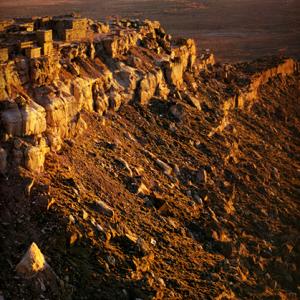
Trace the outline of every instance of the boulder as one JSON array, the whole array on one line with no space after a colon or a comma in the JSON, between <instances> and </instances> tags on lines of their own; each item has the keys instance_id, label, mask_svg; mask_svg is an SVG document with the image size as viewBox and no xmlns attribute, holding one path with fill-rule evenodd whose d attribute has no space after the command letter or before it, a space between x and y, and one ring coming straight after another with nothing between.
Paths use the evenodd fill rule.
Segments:
<instances>
[{"instance_id":1,"label":"boulder","mask_svg":"<svg viewBox=\"0 0 300 300\"><path fill-rule=\"evenodd\" d=\"M135 68L128 66L123 63L119 63L117 64L118 70L114 72L114 77L117 81L125 90L128 93L135 91L139 77Z\"/></svg>"},{"instance_id":2,"label":"boulder","mask_svg":"<svg viewBox=\"0 0 300 300\"><path fill-rule=\"evenodd\" d=\"M112 208L104 202L100 200L97 200L96 202L96 206L97 210L110 218L114 216L114 212Z\"/></svg>"},{"instance_id":3,"label":"boulder","mask_svg":"<svg viewBox=\"0 0 300 300\"><path fill-rule=\"evenodd\" d=\"M52 93L44 97L38 98L38 103L43 106L46 112L47 131L53 135L58 136L61 138L65 138L68 134L69 130L69 127L74 119L82 108L81 103L72 95L64 93L56 94Z\"/></svg>"},{"instance_id":4,"label":"boulder","mask_svg":"<svg viewBox=\"0 0 300 300\"><path fill-rule=\"evenodd\" d=\"M122 103L122 97L120 93L116 90L113 89L110 93L109 102L109 107L115 111L118 111Z\"/></svg>"},{"instance_id":5,"label":"boulder","mask_svg":"<svg viewBox=\"0 0 300 300\"><path fill-rule=\"evenodd\" d=\"M78 108L81 109L81 107L85 108L88 111L93 111L93 102L94 104L93 97L93 92L92 87L93 89L94 80L90 79L90 80L77 77L72 83L73 85L73 94L78 104Z\"/></svg>"},{"instance_id":6,"label":"boulder","mask_svg":"<svg viewBox=\"0 0 300 300\"><path fill-rule=\"evenodd\" d=\"M170 92L170 91L165 80L165 78L162 70L160 69L158 69L156 73L157 86L156 91L156 95L160 98L164 100L167 100L168 96Z\"/></svg>"},{"instance_id":7,"label":"boulder","mask_svg":"<svg viewBox=\"0 0 300 300\"><path fill-rule=\"evenodd\" d=\"M159 159L156 159L156 164L163 170L166 175L171 175L173 170L171 166L170 166L166 163Z\"/></svg>"},{"instance_id":8,"label":"boulder","mask_svg":"<svg viewBox=\"0 0 300 300\"><path fill-rule=\"evenodd\" d=\"M35 299L40 299L39 295L43 294L45 292L49 292L57 299L61 299L62 291L60 287L60 280L52 269L46 261L44 256L36 244L32 243L28 250L16 267L16 273L20 276L30 284L32 288L32 292L36 295Z\"/></svg>"},{"instance_id":9,"label":"boulder","mask_svg":"<svg viewBox=\"0 0 300 300\"><path fill-rule=\"evenodd\" d=\"M205 169L201 169L197 171L196 176L196 182L199 184L203 184L207 183L207 173Z\"/></svg>"},{"instance_id":10,"label":"boulder","mask_svg":"<svg viewBox=\"0 0 300 300\"><path fill-rule=\"evenodd\" d=\"M176 60L178 61L170 62L165 62L164 64L164 68L167 81L170 86L171 84L171 87L176 87L179 89L180 89L183 83L183 77L184 67L180 60Z\"/></svg>"},{"instance_id":11,"label":"boulder","mask_svg":"<svg viewBox=\"0 0 300 300\"><path fill-rule=\"evenodd\" d=\"M16 270L18 274L25 278L29 278L33 276L39 272L43 271L48 268L49 268L49 265L47 264L44 256L38 247L35 243L32 243L28 250L22 259L18 264L16 267Z\"/></svg>"},{"instance_id":12,"label":"boulder","mask_svg":"<svg viewBox=\"0 0 300 300\"><path fill-rule=\"evenodd\" d=\"M4 127L6 133L11 136L24 136L37 135L43 133L46 129L46 113L44 108L38 104L31 100L26 100L19 96L15 101L17 102L6 102L6 107L1 114L1 121Z\"/></svg>"},{"instance_id":13,"label":"boulder","mask_svg":"<svg viewBox=\"0 0 300 300\"><path fill-rule=\"evenodd\" d=\"M215 64L215 59L213 54L212 53L208 53L206 54L202 54L199 60L197 67L200 70L206 70L211 67Z\"/></svg>"},{"instance_id":14,"label":"boulder","mask_svg":"<svg viewBox=\"0 0 300 300\"><path fill-rule=\"evenodd\" d=\"M166 99L170 91L169 90L165 82L163 73L161 69L157 69L145 74L140 83L138 91L138 101L143 105L148 103L155 94L161 98Z\"/></svg>"},{"instance_id":15,"label":"boulder","mask_svg":"<svg viewBox=\"0 0 300 300\"><path fill-rule=\"evenodd\" d=\"M23 106L20 110L20 111L22 118L22 135L27 136L34 135L38 135L46 131L47 126L46 123L46 112L44 108L38 104L33 101L30 101L30 102L24 105Z\"/></svg>"},{"instance_id":16,"label":"boulder","mask_svg":"<svg viewBox=\"0 0 300 300\"><path fill-rule=\"evenodd\" d=\"M59 62L57 61L55 56L44 56L42 57L30 60L30 78L32 85L39 86L45 85L53 83L54 80L58 78L59 71L61 67Z\"/></svg>"},{"instance_id":17,"label":"boulder","mask_svg":"<svg viewBox=\"0 0 300 300\"><path fill-rule=\"evenodd\" d=\"M128 50L135 45L136 45L137 41L139 38L139 34L135 32L121 31L120 30L119 35L111 36L107 38L102 40L102 43L103 47L107 54L113 58L116 58L121 55L127 54Z\"/></svg>"},{"instance_id":18,"label":"boulder","mask_svg":"<svg viewBox=\"0 0 300 300\"><path fill-rule=\"evenodd\" d=\"M198 99L190 94L191 93L185 93L184 95L184 99L191 105L198 109L200 111L201 111L201 107L199 99Z\"/></svg>"},{"instance_id":19,"label":"boulder","mask_svg":"<svg viewBox=\"0 0 300 300\"><path fill-rule=\"evenodd\" d=\"M36 146L28 146L24 153L25 155L25 167L30 171L38 173L43 171L44 168L45 156L49 151L49 149L46 143L45 139L41 139L40 144Z\"/></svg>"},{"instance_id":20,"label":"boulder","mask_svg":"<svg viewBox=\"0 0 300 300\"><path fill-rule=\"evenodd\" d=\"M103 115L108 110L109 106L109 98L106 94L102 93L96 93L98 94L94 95L94 110L101 115Z\"/></svg>"},{"instance_id":21,"label":"boulder","mask_svg":"<svg viewBox=\"0 0 300 300\"><path fill-rule=\"evenodd\" d=\"M157 79L154 73L147 73L144 77L140 82L138 93L139 102L143 105L148 103L150 99L154 96L157 86Z\"/></svg>"}]
</instances>

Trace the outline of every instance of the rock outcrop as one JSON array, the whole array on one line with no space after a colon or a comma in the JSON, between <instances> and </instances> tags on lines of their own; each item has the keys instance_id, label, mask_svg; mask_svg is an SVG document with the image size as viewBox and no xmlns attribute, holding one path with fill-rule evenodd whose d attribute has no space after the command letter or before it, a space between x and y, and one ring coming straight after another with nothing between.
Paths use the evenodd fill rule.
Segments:
<instances>
[{"instance_id":1,"label":"rock outcrop","mask_svg":"<svg viewBox=\"0 0 300 300\"><path fill-rule=\"evenodd\" d=\"M46 261L44 256L36 244L32 243L28 250L22 259L16 267L16 271L19 276L21 276L25 281L26 279L31 286L35 294L41 295L48 290L54 296L58 297L60 288L59 287L59 279L51 268Z\"/></svg>"},{"instance_id":2,"label":"rock outcrop","mask_svg":"<svg viewBox=\"0 0 300 300\"><path fill-rule=\"evenodd\" d=\"M35 275L39 272L43 271L49 267L45 260L44 256L41 252L37 245L34 243L32 243L28 250L22 259L16 267L16 269L17 273L26 278L30 278Z\"/></svg>"},{"instance_id":3,"label":"rock outcrop","mask_svg":"<svg viewBox=\"0 0 300 300\"><path fill-rule=\"evenodd\" d=\"M49 29L60 36L57 28L51 23L36 22L36 26L53 47L52 51L40 57L24 57L24 53L11 53L8 61L1 64L0 80L1 170L2 174L12 166L22 165L32 171L42 172L45 156L50 151L56 151L60 149L64 139L74 136L83 131L86 125L82 115L83 111L104 114L109 110L118 111L123 103L137 102L144 106L154 97L167 100L170 93L182 92L185 100L200 111L201 103L197 78L200 73L211 69L214 64L214 56L208 53L197 56L195 42L191 39L173 39L165 33L159 22L133 20L113 21L103 31L98 23L88 19L86 35L80 34L81 39L50 41ZM238 89L235 95L223 101L224 111L236 108L242 108L252 102L257 96L258 87L270 78L279 74L285 75L295 71L297 63L290 59L279 63L258 73L248 75L249 82ZM83 21L74 17L72 23Z\"/></svg>"}]
</instances>

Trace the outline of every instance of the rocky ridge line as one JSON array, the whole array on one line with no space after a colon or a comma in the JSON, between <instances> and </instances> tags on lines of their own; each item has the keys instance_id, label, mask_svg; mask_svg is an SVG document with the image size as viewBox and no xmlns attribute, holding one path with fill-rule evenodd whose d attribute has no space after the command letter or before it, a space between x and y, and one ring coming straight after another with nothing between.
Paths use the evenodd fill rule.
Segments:
<instances>
[{"instance_id":1,"label":"rocky ridge line","mask_svg":"<svg viewBox=\"0 0 300 300\"><path fill-rule=\"evenodd\" d=\"M146 105L152 97L158 97L167 101L169 96L179 93L187 102L201 110L201 86L197 87L197 77L214 64L213 55L207 53L197 57L195 42L191 39L173 39L166 33L158 22L129 20L113 22L100 33L94 21L88 20L89 30L94 32L93 40L84 40L58 45L50 55L30 59L19 55L1 65L0 80L0 118L1 130L0 153L0 171L3 175L9 170L22 166L33 172L41 172L44 166L45 156L50 151L59 151L64 140L84 131L87 125L82 117L82 111L95 112L102 116L110 109L117 112L122 104L130 102ZM246 80L232 95L217 105L223 107L224 117L210 134L212 135L227 125L229 111L237 108L242 109L250 105L256 98L260 86L276 75L288 75L297 71L298 65L293 59L279 60L273 65L253 74L245 74ZM227 69L223 75L227 78Z\"/></svg>"}]
</instances>

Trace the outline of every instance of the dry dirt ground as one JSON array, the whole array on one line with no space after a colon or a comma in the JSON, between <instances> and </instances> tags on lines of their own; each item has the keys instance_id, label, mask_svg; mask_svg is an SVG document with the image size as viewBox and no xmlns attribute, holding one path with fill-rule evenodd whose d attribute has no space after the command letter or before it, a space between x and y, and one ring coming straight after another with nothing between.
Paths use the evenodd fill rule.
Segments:
<instances>
[{"instance_id":1,"label":"dry dirt ground","mask_svg":"<svg viewBox=\"0 0 300 300\"><path fill-rule=\"evenodd\" d=\"M211 48L219 60L233 62L233 61L248 60L267 55L274 55L280 53L300 59L300 2L296 0L208 0L165 0L161 1L155 0L140 1L126 0L112 0L108 1L96 0L49 0L45 1L29 0L16 0L12 1L0 0L0 18L4 18L20 16L45 15L54 15L76 11L86 16L98 19L113 15L142 18L149 18L160 21L166 30L176 36L182 36L195 38L199 48Z\"/></svg>"},{"instance_id":2,"label":"dry dirt ground","mask_svg":"<svg viewBox=\"0 0 300 300\"><path fill-rule=\"evenodd\" d=\"M229 124L224 130L209 137L209 133L216 127L222 115L217 102L223 91L224 83L216 69L199 76L203 93L202 112L192 107L175 95L166 101L154 98L148 106L142 107L133 103L122 106L119 112L100 117L96 114L84 114L89 129L82 135L67 141L60 152L48 156L44 173L36 177L30 193L26 188L30 181L29 174L23 169L21 177L1 178L0 191L0 266L0 289L6 299L37 299L34 288L16 276L14 268L32 241L36 242L61 281L61 288L54 294L44 293L45 299L189 299L298 299L300 283L299 197L300 189L299 75L275 78L260 88L259 97L250 111L237 111L232 113ZM114 215L103 214L95 204L100 199L112 208ZM157 159L171 165L174 171L171 175L163 170ZM244 64L235 68L245 68Z\"/></svg>"}]
</instances>

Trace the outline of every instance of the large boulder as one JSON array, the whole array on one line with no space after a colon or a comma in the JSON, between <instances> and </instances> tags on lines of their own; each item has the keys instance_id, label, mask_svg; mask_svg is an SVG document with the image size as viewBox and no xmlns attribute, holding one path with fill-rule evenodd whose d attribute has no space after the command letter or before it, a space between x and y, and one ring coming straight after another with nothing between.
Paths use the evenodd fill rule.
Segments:
<instances>
[{"instance_id":1,"label":"large boulder","mask_svg":"<svg viewBox=\"0 0 300 300\"><path fill-rule=\"evenodd\" d=\"M46 131L47 126L46 123L46 112L44 108L33 101L30 101L30 103L24 104L20 111L22 118L22 135L27 136L34 135L38 135Z\"/></svg>"},{"instance_id":2,"label":"large boulder","mask_svg":"<svg viewBox=\"0 0 300 300\"><path fill-rule=\"evenodd\" d=\"M138 40L140 36L137 32L127 31L120 31L118 35L116 35L110 36L105 39L102 40L102 45L107 54L113 58L116 58L121 55L127 54L130 48L136 45Z\"/></svg>"},{"instance_id":3,"label":"large boulder","mask_svg":"<svg viewBox=\"0 0 300 300\"><path fill-rule=\"evenodd\" d=\"M77 77L72 83L73 85L73 94L79 105L78 106L80 110L82 106L84 108L88 111L93 111L93 93L92 89L94 81L93 79L85 79Z\"/></svg>"},{"instance_id":4,"label":"large boulder","mask_svg":"<svg viewBox=\"0 0 300 300\"><path fill-rule=\"evenodd\" d=\"M43 171L44 169L45 155L49 152L49 148L46 143L45 139L41 139L38 145L34 146L28 146L25 151L25 167L30 171L38 173Z\"/></svg>"},{"instance_id":5,"label":"large boulder","mask_svg":"<svg viewBox=\"0 0 300 300\"><path fill-rule=\"evenodd\" d=\"M53 93L46 96L47 97L42 97L38 99L40 105L43 106L46 112L47 132L54 133L62 138L67 137L70 124L82 108L81 104L74 96L69 94L63 93L55 94Z\"/></svg>"},{"instance_id":6,"label":"large boulder","mask_svg":"<svg viewBox=\"0 0 300 300\"><path fill-rule=\"evenodd\" d=\"M23 277L28 278L32 277L33 276L38 272L42 271L49 267L49 265L47 264L44 256L38 247L35 243L32 243L28 250L16 267L16 269L17 273Z\"/></svg>"},{"instance_id":7,"label":"large boulder","mask_svg":"<svg viewBox=\"0 0 300 300\"><path fill-rule=\"evenodd\" d=\"M174 43L170 56L170 60L166 60L163 64L164 69L167 81L171 86L176 88L181 89L183 84L183 78L184 72L188 70L192 70L195 63L196 57L196 47L194 39L177 39Z\"/></svg>"},{"instance_id":8,"label":"large boulder","mask_svg":"<svg viewBox=\"0 0 300 300\"><path fill-rule=\"evenodd\" d=\"M16 102L7 102L3 111L1 114L1 122L3 126L6 133L11 136L24 136L37 135L43 133L46 129L46 113L44 108L33 101L26 101L20 97L14 101Z\"/></svg>"},{"instance_id":9,"label":"large boulder","mask_svg":"<svg viewBox=\"0 0 300 300\"><path fill-rule=\"evenodd\" d=\"M59 71L61 67L59 63L54 56L43 56L43 57L35 59L31 59L30 62L30 76L31 84L36 86L40 86L50 84L56 79L58 78Z\"/></svg>"},{"instance_id":10,"label":"large boulder","mask_svg":"<svg viewBox=\"0 0 300 300\"><path fill-rule=\"evenodd\" d=\"M182 87L183 82L183 78L184 66L180 60L178 58L177 60L173 62L169 62L169 61L164 63L164 67L166 78L168 83L171 87L175 87L179 89Z\"/></svg>"},{"instance_id":11,"label":"large boulder","mask_svg":"<svg viewBox=\"0 0 300 300\"><path fill-rule=\"evenodd\" d=\"M138 90L138 100L142 105L147 104L152 97L156 94L165 100L169 93L169 90L165 82L162 70L161 69L157 69L153 71L145 74L143 78L140 82L140 84Z\"/></svg>"},{"instance_id":12,"label":"large boulder","mask_svg":"<svg viewBox=\"0 0 300 300\"><path fill-rule=\"evenodd\" d=\"M46 261L46 260L43 254L35 243L33 242L21 260L16 267L16 271L18 275L29 283L32 287L32 292L37 295L33 296L34 299L40 299L40 295L46 293L51 296L55 299L61 299L62 291L59 279L53 270Z\"/></svg>"},{"instance_id":13,"label":"large boulder","mask_svg":"<svg viewBox=\"0 0 300 300\"><path fill-rule=\"evenodd\" d=\"M149 72L151 73L147 73L144 77L140 82L139 90L138 91L138 95L139 101L142 105L147 104L150 99L154 96L158 84L157 81L156 75L157 74Z\"/></svg>"},{"instance_id":14,"label":"large boulder","mask_svg":"<svg viewBox=\"0 0 300 300\"><path fill-rule=\"evenodd\" d=\"M128 93L132 93L136 89L138 78L139 80L138 70L132 67L128 66L123 63L118 63L117 65L118 69L115 71L114 76L117 81L120 85L124 87L125 91Z\"/></svg>"}]
</instances>

